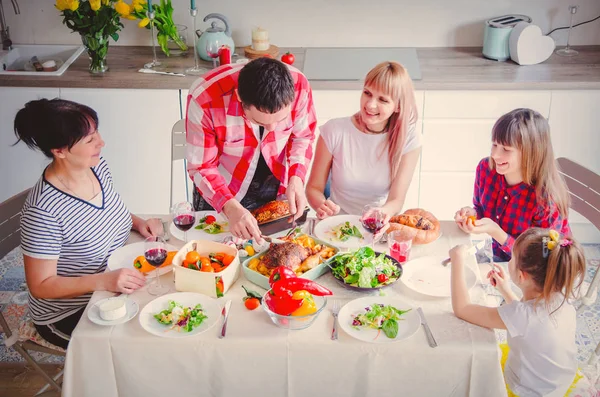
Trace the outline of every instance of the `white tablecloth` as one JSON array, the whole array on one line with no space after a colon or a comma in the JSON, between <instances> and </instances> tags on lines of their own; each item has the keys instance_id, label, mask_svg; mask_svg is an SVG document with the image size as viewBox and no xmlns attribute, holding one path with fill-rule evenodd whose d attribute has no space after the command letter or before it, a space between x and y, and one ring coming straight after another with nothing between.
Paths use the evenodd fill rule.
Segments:
<instances>
[{"instance_id":1,"label":"white tablecloth","mask_svg":"<svg viewBox=\"0 0 600 397\"><path fill-rule=\"evenodd\" d=\"M226 339L218 339L220 324L197 336L179 339L162 338L149 334L140 326L137 317L122 325L107 327L93 324L85 313L74 332L67 352L63 396L216 396L316 397L321 396L506 396L494 334L491 330L472 325L456 318L452 312L450 299L428 298L408 289L400 282L384 290L385 295L399 295L413 305L422 307L439 346L430 348L422 329L409 339L389 344L373 344L357 341L340 330L338 342L330 340L333 319L329 310L323 311L311 327L300 331L289 331L276 327L262 310L248 311L244 306L242 284L260 292L265 291L250 283L241 272L238 282L218 301L232 300ZM413 247L412 258L425 255L443 255L455 244L469 242L469 237L459 230L453 222L442 222L442 238L434 243ZM317 281L333 290L336 298L344 303L364 295L340 287L329 272ZM479 281L470 293L473 302L485 304L486 297ZM143 289L130 296L140 304L140 309L154 298ZM105 292L95 292L90 304L113 294ZM161 279L173 285L172 272ZM178 241L172 238L170 244L178 245ZM477 267L473 258L471 265Z\"/></svg>"}]
</instances>

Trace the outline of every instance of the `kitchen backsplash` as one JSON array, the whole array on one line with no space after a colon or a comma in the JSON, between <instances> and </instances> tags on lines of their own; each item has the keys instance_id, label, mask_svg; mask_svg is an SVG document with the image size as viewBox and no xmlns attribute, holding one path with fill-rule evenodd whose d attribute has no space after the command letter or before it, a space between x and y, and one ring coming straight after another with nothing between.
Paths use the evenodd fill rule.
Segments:
<instances>
[{"instance_id":1,"label":"kitchen backsplash","mask_svg":"<svg viewBox=\"0 0 600 397\"><path fill-rule=\"evenodd\" d=\"M445 47L482 45L484 21L492 17L510 13L518 13L530 16L535 24L539 25L544 33L556 27L569 25L568 4L579 5L579 10L575 17L575 23L590 19L600 14L600 0L594 0L369 0L198 0L197 4L198 12L198 27L204 29L209 25L201 21L206 14L217 12L227 16L231 25L235 42L238 46L250 44L252 27L260 26L268 30L271 43L281 46L302 47ZM63 25L52 0L19 0L21 15L15 15L9 2L4 2L4 9L14 43L64 44L80 42L80 38ZM600 20L573 29L571 45L587 45L600 44ZM136 22L124 20L125 29L121 33L118 45L150 45L148 30L138 28ZM175 9L174 18L177 23L191 26L188 0L172 0ZM552 34L558 45L566 44L567 29Z\"/></svg>"}]
</instances>

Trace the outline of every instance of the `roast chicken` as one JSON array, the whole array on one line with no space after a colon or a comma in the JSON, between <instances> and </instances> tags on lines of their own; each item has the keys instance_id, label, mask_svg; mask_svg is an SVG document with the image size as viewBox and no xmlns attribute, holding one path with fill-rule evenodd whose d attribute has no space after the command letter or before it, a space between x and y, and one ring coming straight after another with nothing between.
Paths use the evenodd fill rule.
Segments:
<instances>
[{"instance_id":1,"label":"roast chicken","mask_svg":"<svg viewBox=\"0 0 600 397\"><path fill-rule=\"evenodd\" d=\"M285 243L276 244L272 243L269 249L261 259L261 262L269 269L273 269L279 266L285 266L295 271L298 269L303 262L309 255L308 251L304 246L289 242L283 242Z\"/></svg>"}]
</instances>

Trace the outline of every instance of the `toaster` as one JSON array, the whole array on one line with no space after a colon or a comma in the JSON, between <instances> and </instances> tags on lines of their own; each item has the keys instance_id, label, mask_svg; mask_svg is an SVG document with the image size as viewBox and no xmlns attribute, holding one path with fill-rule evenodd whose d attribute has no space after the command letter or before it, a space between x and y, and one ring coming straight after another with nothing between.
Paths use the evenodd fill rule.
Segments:
<instances>
[{"instance_id":1,"label":"toaster","mask_svg":"<svg viewBox=\"0 0 600 397\"><path fill-rule=\"evenodd\" d=\"M528 16L516 14L510 14L487 20L485 24L483 50L483 56L489 59L500 61L505 61L510 58L509 49L509 38L512 30L517 23L522 22L531 23L532 19Z\"/></svg>"}]
</instances>

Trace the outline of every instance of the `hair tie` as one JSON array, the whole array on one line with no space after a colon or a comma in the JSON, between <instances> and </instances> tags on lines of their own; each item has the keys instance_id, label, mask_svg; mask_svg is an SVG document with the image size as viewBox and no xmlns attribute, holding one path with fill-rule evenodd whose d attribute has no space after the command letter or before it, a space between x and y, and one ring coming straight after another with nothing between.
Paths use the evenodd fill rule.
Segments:
<instances>
[{"instance_id":1,"label":"hair tie","mask_svg":"<svg viewBox=\"0 0 600 397\"><path fill-rule=\"evenodd\" d=\"M569 246L573 244L573 241L568 239L564 239L560 242L560 246L563 247Z\"/></svg>"}]
</instances>

